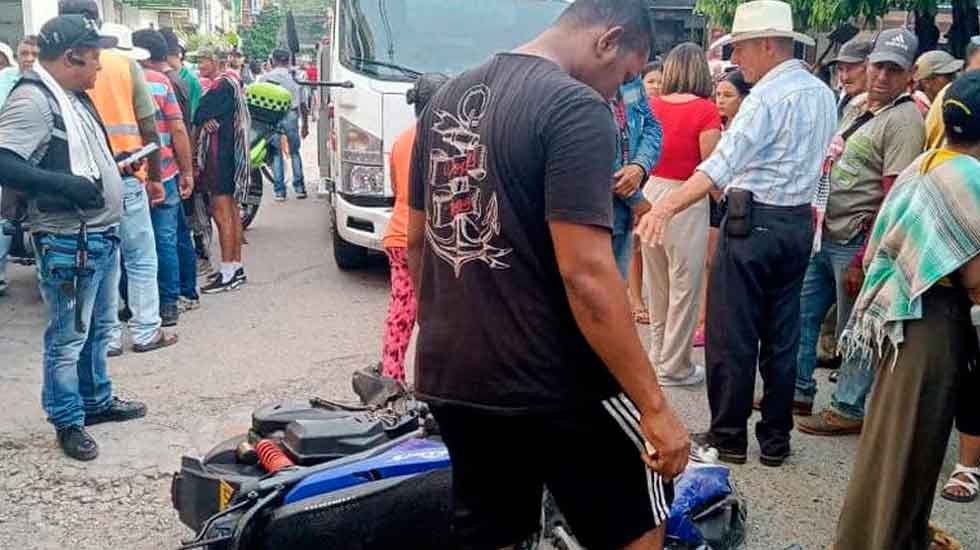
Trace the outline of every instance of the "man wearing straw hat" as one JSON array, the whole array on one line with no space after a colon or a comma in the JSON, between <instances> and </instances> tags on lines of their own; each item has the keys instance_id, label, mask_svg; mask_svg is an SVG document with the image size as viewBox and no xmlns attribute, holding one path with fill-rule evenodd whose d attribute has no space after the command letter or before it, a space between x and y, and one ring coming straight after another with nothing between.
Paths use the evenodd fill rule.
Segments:
<instances>
[{"instance_id":1,"label":"man wearing straw hat","mask_svg":"<svg viewBox=\"0 0 980 550\"><path fill-rule=\"evenodd\" d=\"M762 403L762 419L755 427L763 465L780 466L789 455L797 348L800 334L800 292L811 250L814 229L811 208L826 151L835 130L836 108L833 93L794 57L794 41L813 46L813 39L794 31L791 6L781 1L759 0L739 5L736 12L732 32L713 46L733 44L732 61L739 66L747 81L755 84L733 124L716 149L687 182L658 201L636 230L645 242L661 243L674 215L692 205L713 189L725 193L729 206L711 275L708 294L706 358L708 395L711 411L711 430L693 437L692 453L696 459L714 449L722 460L743 464L747 459L747 422L751 412L757 363L765 382Z\"/></svg>"}]
</instances>

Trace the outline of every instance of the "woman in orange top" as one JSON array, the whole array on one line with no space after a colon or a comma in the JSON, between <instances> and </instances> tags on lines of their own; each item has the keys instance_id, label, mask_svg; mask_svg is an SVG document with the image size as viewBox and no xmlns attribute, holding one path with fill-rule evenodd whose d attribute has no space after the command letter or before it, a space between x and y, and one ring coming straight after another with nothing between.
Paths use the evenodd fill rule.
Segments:
<instances>
[{"instance_id":1,"label":"woman in orange top","mask_svg":"<svg viewBox=\"0 0 980 550\"><path fill-rule=\"evenodd\" d=\"M383 244L390 263L391 293L383 340L383 374L403 382L405 378L404 360L416 319L416 300L407 262L407 238L409 187L409 172L417 127L413 125L404 131L393 145L390 160L390 174L395 200L395 206L384 237ZM408 93L407 99L409 104L414 104L416 116L420 115L435 93L449 78L439 73L428 73L419 77L415 85Z\"/></svg>"}]
</instances>

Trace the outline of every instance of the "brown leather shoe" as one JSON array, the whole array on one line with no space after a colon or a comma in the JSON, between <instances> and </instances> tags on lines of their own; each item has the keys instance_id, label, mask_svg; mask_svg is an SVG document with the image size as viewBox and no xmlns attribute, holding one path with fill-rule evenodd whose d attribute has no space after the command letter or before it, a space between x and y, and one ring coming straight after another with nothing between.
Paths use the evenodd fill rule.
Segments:
<instances>
[{"instance_id":1,"label":"brown leather shoe","mask_svg":"<svg viewBox=\"0 0 980 550\"><path fill-rule=\"evenodd\" d=\"M798 416L808 417L812 415L813 402L793 401L793 415ZM757 411L761 411L761 399L755 399L753 402L753 409Z\"/></svg>"},{"instance_id":2,"label":"brown leather shoe","mask_svg":"<svg viewBox=\"0 0 980 550\"><path fill-rule=\"evenodd\" d=\"M818 415L798 421L797 426L798 430L803 433L816 436L839 436L860 434L863 427L863 421L852 420L841 416L829 409L825 409Z\"/></svg>"}]
</instances>

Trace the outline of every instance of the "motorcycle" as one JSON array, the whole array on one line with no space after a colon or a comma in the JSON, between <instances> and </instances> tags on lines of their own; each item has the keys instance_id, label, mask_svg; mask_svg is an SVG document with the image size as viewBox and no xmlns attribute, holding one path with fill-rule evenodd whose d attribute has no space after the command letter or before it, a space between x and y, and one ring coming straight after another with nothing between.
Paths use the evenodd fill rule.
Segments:
<instances>
[{"instance_id":1,"label":"motorcycle","mask_svg":"<svg viewBox=\"0 0 980 550\"><path fill-rule=\"evenodd\" d=\"M243 229L247 229L255 219L262 201L264 184L266 180L273 182L272 160L269 150L270 143L278 143L285 134L282 123L292 107L292 97L290 92L282 86L271 82L258 82L248 86L245 91L245 96L252 122L250 134L250 180L248 189L241 203ZM293 79L302 86L353 88L353 82L300 81ZM298 150L289 154L300 154Z\"/></svg>"}]
</instances>

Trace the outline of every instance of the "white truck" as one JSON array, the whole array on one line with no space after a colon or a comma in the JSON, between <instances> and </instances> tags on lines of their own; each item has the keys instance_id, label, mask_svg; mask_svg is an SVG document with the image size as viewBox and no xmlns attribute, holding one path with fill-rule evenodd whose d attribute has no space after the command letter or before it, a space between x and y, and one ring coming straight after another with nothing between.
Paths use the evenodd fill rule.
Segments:
<instances>
[{"instance_id":1,"label":"white truck","mask_svg":"<svg viewBox=\"0 0 980 550\"><path fill-rule=\"evenodd\" d=\"M557 19L570 0L333 0L331 32L320 49L319 70L321 80L353 83L352 88L324 88L321 93L319 131L320 194L326 195L331 213L332 245L337 266L346 271L364 266L369 250L382 251L382 242L394 202L390 179L389 158L393 142L414 120L414 108L406 103L406 93L420 73L441 72L450 76L481 64L496 52L507 51L531 39Z\"/></svg>"}]
</instances>

